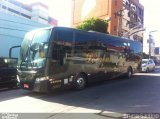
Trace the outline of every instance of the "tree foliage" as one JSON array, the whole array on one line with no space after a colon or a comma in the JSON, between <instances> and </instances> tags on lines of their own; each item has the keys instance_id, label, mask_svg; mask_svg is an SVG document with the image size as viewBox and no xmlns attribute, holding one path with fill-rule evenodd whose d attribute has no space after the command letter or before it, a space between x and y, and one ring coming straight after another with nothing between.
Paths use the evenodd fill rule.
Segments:
<instances>
[{"instance_id":1,"label":"tree foliage","mask_svg":"<svg viewBox=\"0 0 160 119\"><path fill-rule=\"evenodd\" d=\"M97 18L91 18L85 21L81 24L78 26L77 25L77 29L79 29L87 31L91 30L99 32L106 33L108 34L107 27L108 29L108 21Z\"/></svg>"}]
</instances>

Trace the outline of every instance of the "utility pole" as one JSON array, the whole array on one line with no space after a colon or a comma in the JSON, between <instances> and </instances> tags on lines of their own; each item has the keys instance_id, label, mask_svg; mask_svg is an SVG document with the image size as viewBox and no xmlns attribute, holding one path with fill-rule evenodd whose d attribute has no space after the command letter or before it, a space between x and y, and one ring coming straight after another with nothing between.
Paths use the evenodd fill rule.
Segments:
<instances>
[{"instance_id":1,"label":"utility pole","mask_svg":"<svg viewBox=\"0 0 160 119\"><path fill-rule=\"evenodd\" d=\"M124 10L128 9L129 7L129 13L131 10L130 11L131 0L129 0L129 6L128 7L124 7L119 10L116 12L115 11L115 16L118 16L118 21L117 32L117 36L120 36L120 32L121 34L120 29L120 23L121 25L120 21L121 19L124 15ZM122 33L122 35L123 35L123 34Z\"/></svg>"},{"instance_id":2,"label":"utility pole","mask_svg":"<svg viewBox=\"0 0 160 119\"><path fill-rule=\"evenodd\" d=\"M147 43L149 43L149 60L151 56L151 50L152 46L150 45L154 44L153 38L151 34L151 33L159 31L157 30L153 30L155 31L150 31L149 34L149 40L148 38Z\"/></svg>"},{"instance_id":3,"label":"utility pole","mask_svg":"<svg viewBox=\"0 0 160 119\"><path fill-rule=\"evenodd\" d=\"M118 16L118 23L117 32L117 36L121 35L120 34L120 18L124 15L122 14L125 9L122 9L118 11L114 14L117 16Z\"/></svg>"},{"instance_id":4,"label":"utility pole","mask_svg":"<svg viewBox=\"0 0 160 119\"><path fill-rule=\"evenodd\" d=\"M153 41L152 36L153 35L149 34L149 40L148 38L149 48L149 60L151 56L151 45Z\"/></svg>"}]
</instances>

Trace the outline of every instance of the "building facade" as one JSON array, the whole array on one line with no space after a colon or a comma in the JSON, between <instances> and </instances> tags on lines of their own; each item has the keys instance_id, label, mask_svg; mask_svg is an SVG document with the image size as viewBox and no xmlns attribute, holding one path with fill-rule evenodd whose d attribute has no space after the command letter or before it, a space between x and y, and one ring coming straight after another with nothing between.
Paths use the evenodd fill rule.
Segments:
<instances>
[{"instance_id":1,"label":"building facade","mask_svg":"<svg viewBox=\"0 0 160 119\"><path fill-rule=\"evenodd\" d=\"M8 57L9 55L9 49L13 46L21 45L22 42L24 37L27 32L38 28L47 27L52 25L53 26L57 26L57 20L56 20L48 15L48 7L45 5L41 3L36 3L28 5L23 4L16 0L0 0L0 43L0 57ZM13 52L13 56L16 57L20 56L19 55L19 49L15 49Z\"/></svg>"},{"instance_id":2,"label":"building facade","mask_svg":"<svg viewBox=\"0 0 160 119\"><path fill-rule=\"evenodd\" d=\"M144 8L139 2L139 0L73 0L73 10L72 26L75 27L87 19L92 17L104 19L109 21L108 32L113 35L117 35L120 36L133 38L135 40L140 40L142 43L143 39L143 29L142 31L139 29L143 27Z\"/></svg>"},{"instance_id":3,"label":"building facade","mask_svg":"<svg viewBox=\"0 0 160 119\"><path fill-rule=\"evenodd\" d=\"M42 24L28 19L24 20L24 18L19 17L7 14L3 13L5 12L0 12L0 57L8 57L9 55L9 49L13 46L21 45L22 42L25 34L29 31L33 30L37 28L40 28L49 26L51 25ZM16 57L20 56L19 55L19 49L15 49L13 52L13 56Z\"/></svg>"},{"instance_id":4,"label":"building facade","mask_svg":"<svg viewBox=\"0 0 160 119\"><path fill-rule=\"evenodd\" d=\"M130 37L130 35L132 39L137 40L141 40L139 41L143 42L143 32L145 29L143 28L144 20L144 8L139 2L139 0L123 0L123 4L122 17L122 29L121 33L126 37Z\"/></svg>"},{"instance_id":5,"label":"building facade","mask_svg":"<svg viewBox=\"0 0 160 119\"><path fill-rule=\"evenodd\" d=\"M0 11L4 13L12 15L23 18L32 20L39 23L45 24L49 24L55 26L57 26L57 20L49 16L48 11L48 7L45 5L39 2L28 5L26 5L16 0L1 0L0 3Z\"/></svg>"}]
</instances>

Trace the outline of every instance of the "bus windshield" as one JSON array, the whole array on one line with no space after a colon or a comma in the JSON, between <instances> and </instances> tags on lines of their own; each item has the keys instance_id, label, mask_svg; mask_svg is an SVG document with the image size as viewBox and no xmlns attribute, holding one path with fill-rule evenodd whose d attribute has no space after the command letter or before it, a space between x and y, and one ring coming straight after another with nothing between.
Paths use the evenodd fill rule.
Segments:
<instances>
[{"instance_id":1,"label":"bus windshield","mask_svg":"<svg viewBox=\"0 0 160 119\"><path fill-rule=\"evenodd\" d=\"M41 57L40 54L40 49L39 49L42 44L44 47L44 54L46 54L48 49L48 44L44 44L47 42L48 42L50 36L51 30L49 29L42 29L44 30L40 30L33 33L32 31L32 33L28 33L25 37L23 42L21 46L21 50L20 61L21 59L20 65L21 69L22 67L35 68L39 68L43 67L45 63L45 59L46 59L45 57Z\"/></svg>"}]
</instances>

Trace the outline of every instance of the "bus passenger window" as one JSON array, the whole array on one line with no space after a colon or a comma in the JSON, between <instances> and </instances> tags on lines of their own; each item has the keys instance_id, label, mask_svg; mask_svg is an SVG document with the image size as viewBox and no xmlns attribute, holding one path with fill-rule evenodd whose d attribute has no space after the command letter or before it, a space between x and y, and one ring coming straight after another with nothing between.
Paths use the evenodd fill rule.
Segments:
<instances>
[{"instance_id":1,"label":"bus passenger window","mask_svg":"<svg viewBox=\"0 0 160 119\"><path fill-rule=\"evenodd\" d=\"M55 60L58 60L59 58L59 50L60 50L58 45L54 45L53 48L52 54L52 58Z\"/></svg>"}]
</instances>

